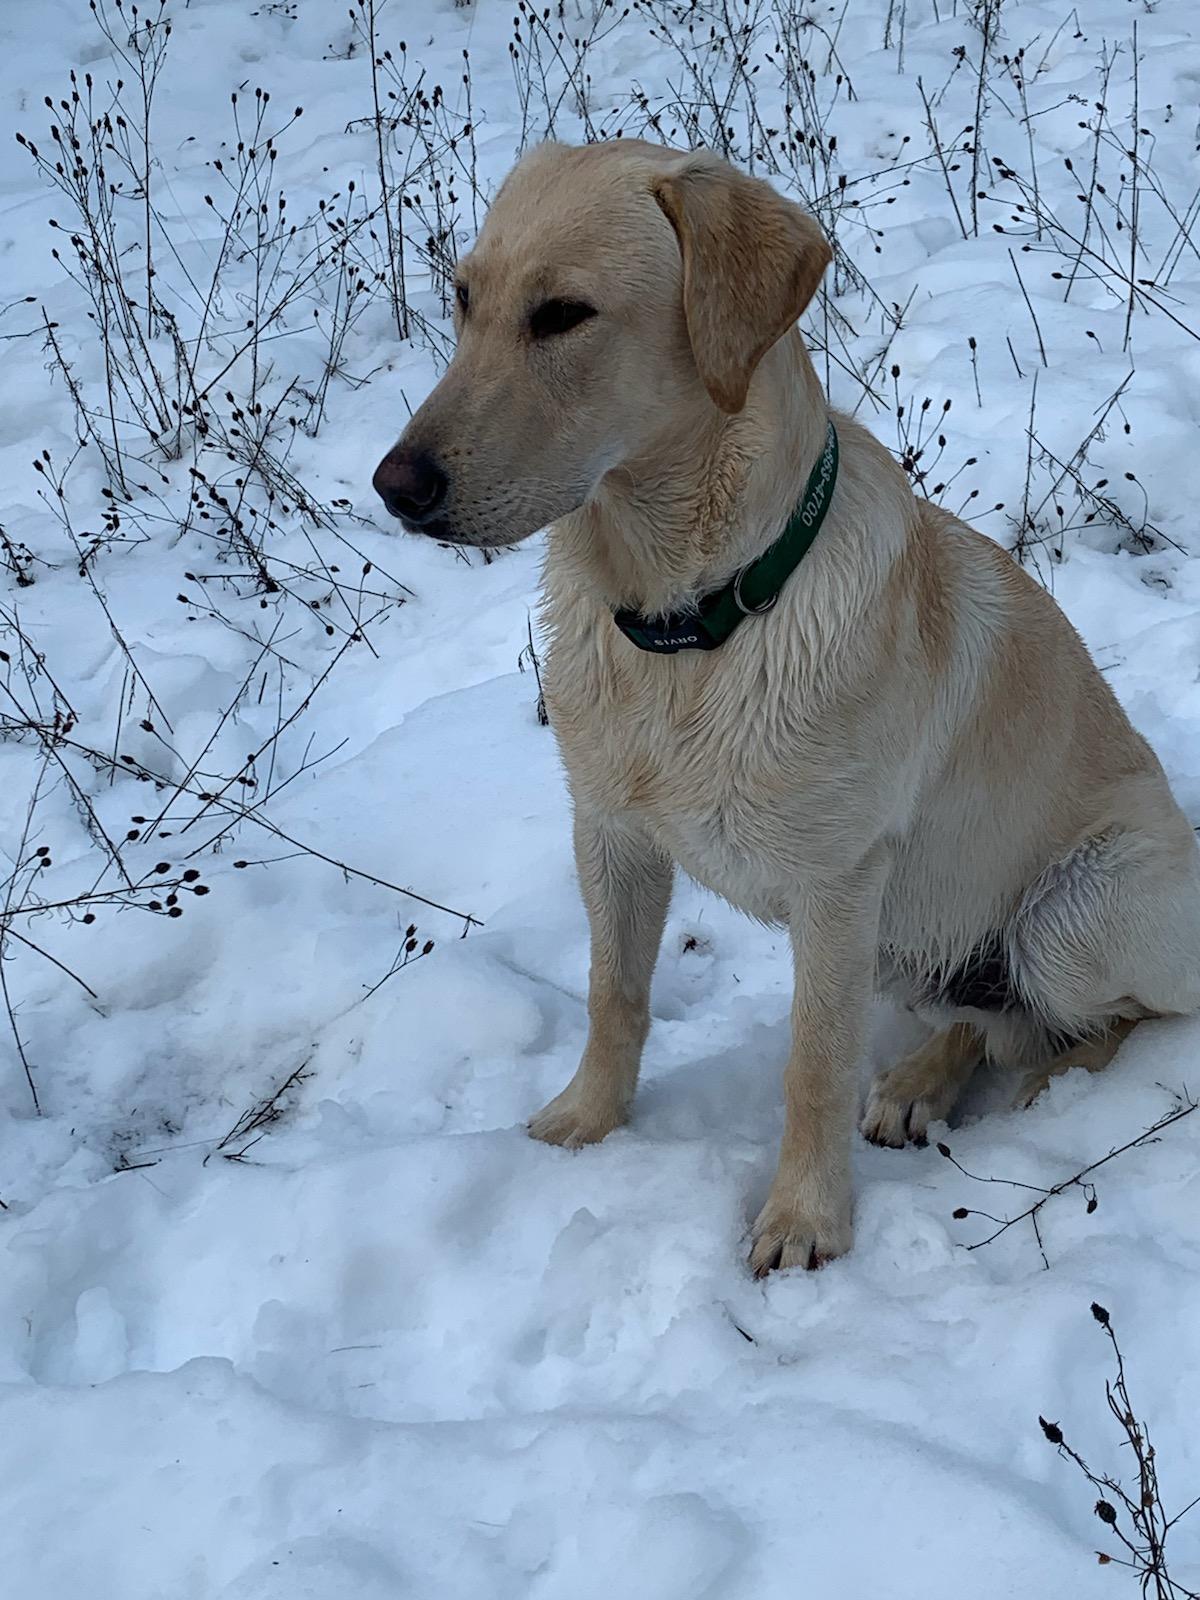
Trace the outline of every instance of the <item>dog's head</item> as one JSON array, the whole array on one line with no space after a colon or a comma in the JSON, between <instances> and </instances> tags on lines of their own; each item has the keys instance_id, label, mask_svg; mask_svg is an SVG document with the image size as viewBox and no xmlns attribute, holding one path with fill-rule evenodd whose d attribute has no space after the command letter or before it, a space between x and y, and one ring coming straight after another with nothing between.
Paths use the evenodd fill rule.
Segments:
<instances>
[{"instance_id":1,"label":"dog's head","mask_svg":"<svg viewBox=\"0 0 1200 1600\"><path fill-rule=\"evenodd\" d=\"M465 545L490 546L515 542L583 505L606 475L638 455L666 428L701 426L714 412L740 412L759 361L805 309L831 256L816 222L768 186L707 153L680 153L637 140L575 148L546 143L522 160L500 189L474 249L459 264L456 286L457 352L443 377L375 472L374 484L388 509L411 530Z\"/></svg>"}]
</instances>

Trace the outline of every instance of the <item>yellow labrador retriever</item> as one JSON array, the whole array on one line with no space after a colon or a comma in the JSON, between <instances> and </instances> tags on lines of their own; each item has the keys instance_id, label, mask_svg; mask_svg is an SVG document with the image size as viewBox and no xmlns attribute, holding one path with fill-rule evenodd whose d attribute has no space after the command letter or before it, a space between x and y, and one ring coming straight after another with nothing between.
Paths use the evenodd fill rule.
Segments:
<instances>
[{"instance_id":1,"label":"yellow labrador retriever","mask_svg":"<svg viewBox=\"0 0 1200 1600\"><path fill-rule=\"evenodd\" d=\"M575 149L549 143L531 152L506 180L457 279L457 354L374 477L386 507L413 530L468 546L508 545L551 523L545 571L546 698L574 796L576 860L592 933L588 1041L576 1076L530 1124L535 1137L572 1147L601 1139L628 1118L648 1028L650 984L676 866L755 918L788 927L795 952L795 989L779 1171L753 1230L752 1268L816 1266L848 1250L852 1237L851 1147L865 1019L876 979L941 1025L931 1042L875 1081L861 1123L867 1138L899 1146L948 1113L981 1059L1020 1069L1024 1101L1069 1065L1103 1066L1136 1019L1200 1007L1200 874L1196 844L1153 753L1129 722L1056 603L1000 547L913 493L902 471L863 426L829 408L796 325L831 256L820 229L800 208L714 157L627 140Z\"/></svg>"}]
</instances>

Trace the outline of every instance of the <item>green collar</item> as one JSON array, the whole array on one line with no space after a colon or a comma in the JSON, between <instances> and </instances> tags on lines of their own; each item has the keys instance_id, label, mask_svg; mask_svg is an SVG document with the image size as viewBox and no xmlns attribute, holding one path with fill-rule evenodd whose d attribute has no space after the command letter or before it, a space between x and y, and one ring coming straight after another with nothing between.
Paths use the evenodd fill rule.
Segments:
<instances>
[{"instance_id":1,"label":"green collar","mask_svg":"<svg viewBox=\"0 0 1200 1600\"><path fill-rule=\"evenodd\" d=\"M686 649L714 650L725 642L747 616L763 614L775 605L783 586L815 541L829 507L837 479L839 453L837 433L830 419L824 449L810 475L801 498L779 538L760 557L739 570L726 586L702 596L692 610L651 619L629 610L614 611L615 626L637 647L648 652L671 654Z\"/></svg>"}]
</instances>

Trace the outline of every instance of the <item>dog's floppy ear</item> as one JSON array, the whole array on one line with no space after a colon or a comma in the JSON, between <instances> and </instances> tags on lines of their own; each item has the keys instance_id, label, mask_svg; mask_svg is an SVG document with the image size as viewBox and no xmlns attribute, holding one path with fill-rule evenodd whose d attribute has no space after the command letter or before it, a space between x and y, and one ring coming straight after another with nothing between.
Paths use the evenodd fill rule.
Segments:
<instances>
[{"instance_id":1,"label":"dog's floppy ear","mask_svg":"<svg viewBox=\"0 0 1200 1600\"><path fill-rule=\"evenodd\" d=\"M794 323L813 296L832 253L817 223L798 206L784 199L767 182L744 175L719 158L697 154L675 172L656 181L653 194L675 230L682 255L684 313L693 356L702 381L716 405L731 415L743 409L751 378L761 358Z\"/></svg>"}]
</instances>

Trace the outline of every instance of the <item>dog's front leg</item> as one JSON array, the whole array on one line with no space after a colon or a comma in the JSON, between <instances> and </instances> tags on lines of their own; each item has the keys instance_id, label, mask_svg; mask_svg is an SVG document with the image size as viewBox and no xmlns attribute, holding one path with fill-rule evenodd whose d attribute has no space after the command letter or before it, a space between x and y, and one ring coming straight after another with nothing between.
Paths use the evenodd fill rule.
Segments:
<instances>
[{"instance_id":1,"label":"dog's front leg","mask_svg":"<svg viewBox=\"0 0 1200 1600\"><path fill-rule=\"evenodd\" d=\"M852 1240L852 1192L850 1154L857 1109L856 1073L873 986L880 904L886 866L883 849L874 851L848 875L806 890L791 909L795 972L791 1053L785 1075L785 1127L777 1172L766 1203L754 1224L751 1266L758 1277L777 1267L817 1267L849 1250Z\"/></svg>"},{"instance_id":2,"label":"dog's front leg","mask_svg":"<svg viewBox=\"0 0 1200 1600\"><path fill-rule=\"evenodd\" d=\"M626 1120L636 1086L642 1051L649 1026L649 991L671 891L673 865L654 846L638 822L628 815L600 812L580 804L576 811L574 833L576 863L591 932L591 963L588 1000L589 1033L581 1063L569 1085L531 1120L530 1133L545 1141L572 1147L599 1141Z\"/></svg>"}]
</instances>

